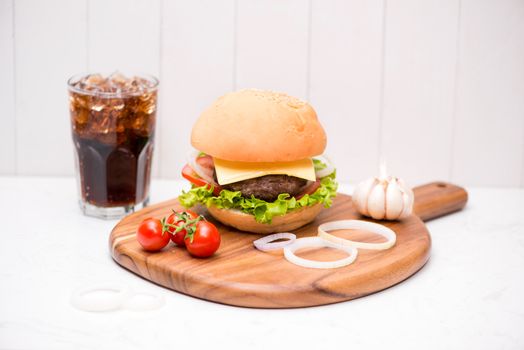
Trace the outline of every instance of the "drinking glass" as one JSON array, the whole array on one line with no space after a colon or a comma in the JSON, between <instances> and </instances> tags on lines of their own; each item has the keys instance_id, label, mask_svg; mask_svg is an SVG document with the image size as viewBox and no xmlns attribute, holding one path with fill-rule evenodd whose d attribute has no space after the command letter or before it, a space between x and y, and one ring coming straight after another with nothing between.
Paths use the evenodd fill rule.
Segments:
<instances>
[{"instance_id":1,"label":"drinking glass","mask_svg":"<svg viewBox=\"0 0 524 350\"><path fill-rule=\"evenodd\" d=\"M80 208L85 215L109 219L120 218L147 205L149 200L149 187L153 152L157 99L158 80L151 76L141 76L127 77L119 73L109 75L95 74L80 74L69 79L68 84L72 133L75 150L76 175L78 184Z\"/></svg>"}]
</instances>

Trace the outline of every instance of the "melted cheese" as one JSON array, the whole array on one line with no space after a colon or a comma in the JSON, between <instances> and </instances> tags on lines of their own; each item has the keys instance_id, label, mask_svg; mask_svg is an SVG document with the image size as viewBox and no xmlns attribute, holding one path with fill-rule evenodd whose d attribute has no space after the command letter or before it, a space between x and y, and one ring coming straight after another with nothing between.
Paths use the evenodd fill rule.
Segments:
<instances>
[{"instance_id":1,"label":"melted cheese","mask_svg":"<svg viewBox=\"0 0 524 350\"><path fill-rule=\"evenodd\" d=\"M224 185L236 182L268 175L286 175L306 179L312 181L316 179L313 163L311 159L305 159L289 162L279 162L275 163L269 162L254 163L248 162L240 162L228 161L214 158L214 162L218 183Z\"/></svg>"}]
</instances>

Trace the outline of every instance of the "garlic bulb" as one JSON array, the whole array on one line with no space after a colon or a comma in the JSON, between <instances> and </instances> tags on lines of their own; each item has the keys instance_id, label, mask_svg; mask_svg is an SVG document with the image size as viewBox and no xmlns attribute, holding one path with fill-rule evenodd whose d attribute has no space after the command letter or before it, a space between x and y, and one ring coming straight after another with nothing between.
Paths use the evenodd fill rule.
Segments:
<instances>
[{"instance_id":1,"label":"garlic bulb","mask_svg":"<svg viewBox=\"0 0 524 350\"><path fill-rule=\"evenodd\" d=\"M371 217L378 220L386 219L387 220L396 220L404 218L412 213L414 198L413 192L410 188L406 186L402 180L394 177L382 175L383 176L371 178L360 183L356 187L352 198L354 206L359 213L365 216Z\"/></svg>"}]
</instances>

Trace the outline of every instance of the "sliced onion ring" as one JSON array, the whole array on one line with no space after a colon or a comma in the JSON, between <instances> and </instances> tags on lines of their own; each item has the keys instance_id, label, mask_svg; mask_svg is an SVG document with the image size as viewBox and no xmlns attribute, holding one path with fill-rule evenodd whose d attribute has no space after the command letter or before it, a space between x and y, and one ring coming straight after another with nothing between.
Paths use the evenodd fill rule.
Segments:
<instances>
[{"instance_id":1,"label":"sliced onion ring","mask_svg":"<svg viewBox=\"0 0 524 350\"><path fill-rule=\"evenodd\" d=\"M293 243L296 239L296 235L288 232L284 232L282 233L278 233L266 236L256 240L253 243L256 248L262 251L270 251L279 249L283 248L288 245ZM276 242L272 242L281 239L287 239L286 241Z\"/></svg>"},{"instance_id":2,"label":"sliced onion ring","mask_svg":"<svg viewBox=\"0 0 524 350\"><path fill-rule=\"evenodd\" d=\"M128 297L130 293L129 288L116 284L110 283L106 283L78 289L73 293L70 301L74 307L80 310L92 312L100 312L113 311L121 308ZM104 298L92 298L87 295L101 291L112 292L108 295L104 296Z\"/></svg>"},{"instance_id":3,"label":"sliced onion ring","mask_svg":"<svg viewBox=\"0 0 524 350\"><path fill-rule=\"evenodd\" d=\"M386 226L375 223L359 220L341 220L339 221L334 221L322 224L318 228L318 237L320 237L335 244L365 249L376 250L383 250L391 248L395 244L396 240L395 232ZM335 236L326 231L339 230L343 229L359 229L369 231L385 237L388 241L381 243L370 243L353 241Z\"/></svg>"},{"instance_id":4,"label":"sliced onion ring","mask_svg":"<svg viewBox=\"0 0 524 350\"><path fill-rule=\"evenodd\" d=\"M146 311L158 309L165 303L164 297L160 295L156 295L148 292L134 292L128 287L114 283L104 283L91 286L80 288L73 292L70 302L76 308L83 311L96 312L100 312L115 311L121 309L125 309L135 311ZM94 298L88 295L97 292L113 292L101 298ZM142 301L138 303L137 296L142 296Z\"/></svg>"},{"instance_id":5,"label":"sliced onion ring","mask_svg":"<svg viewBox=\"0 0 524 350\"><path fill-rule=\"evenodd\" d=\"M327 176L331 174L335 171L335 166L334 168L333 164L327 156L323 155L322 156L314 157L314 158L319 160L326 164L326 168L316 171L316 175L318 178L322 178Z\"/></svg>"},{"instance_id":6,"label":"sliced onion ring","mask_svg":"<svg viewBox=\"0 0 524 350\"><path fill-rule=\"evenodd\" d=\"M192 151L187 154L186 161L195 172L198 175L207 182L211 184L216 185L216 183L213 178L213 177L208 174L203 167L200 166L196 160L199 156L199 152L197 151Z\"/></svg>"},{"instance_id":7,"label":"sliced onion ring","mask_svg":"<svg viewBox=\"0 0 524 350\"><path fill-rule=\"evenodd\" d=\"M148 311L155 310L159 308L164 305L165 301L164 297L162 295L158 295L141 291L143 292L134 292L133 294L129 295L128 299L124 302L123 307L128 310L135 311ZM137 297L142 296L142 301L138 303L137 298ZM144 297L146 297L144 301Z\"/></svg>"},{"instance_id":8,"label":"sliced onion ring","mask_svg":"<svg viewBox=\"0 0 524 350\"><path fill-rule=\"evenodd\" d=\"M355 247L339 245L323 239L317 236L313 237L307 237L298 239L293 243L284 247L284 255L287 260L292 263L303 267L310 268L323 269L336 268L346 266L354 262L357 257L358 253L357 249ZM325 247L333 248L346 251L350 256L334 261L318 261L301 258L295 255L295 253L298 249L305 248L309 248L311 247L316 247L320 248Z\"/></svg>"}]
</instances>

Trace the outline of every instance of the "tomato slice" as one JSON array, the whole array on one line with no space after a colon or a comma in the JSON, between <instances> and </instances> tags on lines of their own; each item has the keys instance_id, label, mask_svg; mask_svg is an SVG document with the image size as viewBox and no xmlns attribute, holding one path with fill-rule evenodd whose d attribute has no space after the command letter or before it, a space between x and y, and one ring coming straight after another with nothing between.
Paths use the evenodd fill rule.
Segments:
<instances>
[{"instance_id":1,"label":"tomato slice","mask_svg":"<svg viewBox=\"0 0 524 350\"><path fill-rule=\"evenodd\" d=\"M316 181L306 187L302 193L299 195L294 197L297 199L297 200L301 198L305 195L307 194L310 195L314 193L320 186L320 181L318 178Z\"/></svg>"},{"instance_id":2,"label":"tomato slice","mask_svg":"<svg viewBox=\"0 0 524 350\"><path fill-rule=\"evenodd\" d=\"M182 176L188 180L189 181L197 186L201 186L208 185L208 183L197 175L193 169L187 164L186 164L182 170Z\"/></svg>"},{"instance_id":3,"label":"tomato slice","mask_svg":"<svg viewBox=\"0 0 524 350\"><path fill-rule=\"evenodd\" d=\"M195 172L187 163L182 170L182 176L186 179L193 184L197 186L208 186L210 189L213 185L210 184L203 179L199 176ZM217 196L219 195L222 189L219 185L215 185L213 190L213 194Z\"/></svg>"}]
</instances>

